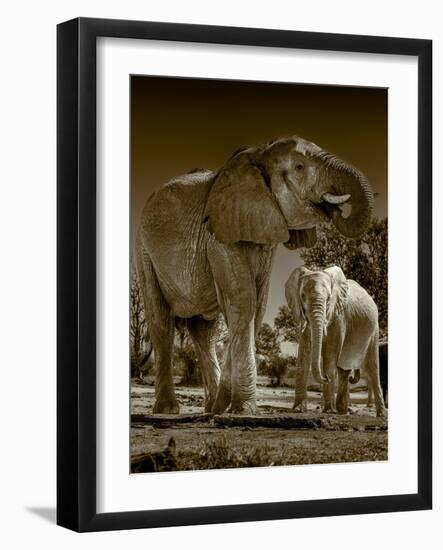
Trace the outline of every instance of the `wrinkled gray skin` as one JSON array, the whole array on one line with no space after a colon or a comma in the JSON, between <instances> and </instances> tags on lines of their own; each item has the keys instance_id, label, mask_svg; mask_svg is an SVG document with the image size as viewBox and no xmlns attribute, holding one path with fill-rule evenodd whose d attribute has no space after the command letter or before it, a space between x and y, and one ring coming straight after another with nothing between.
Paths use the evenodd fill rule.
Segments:
<instances>
[{"instance_id":1,"label":"wrinkled gray skin","mask_svg":"<svg viewBox=\"0 0 443 550\"><path fill-rule=\"evenodd\" d=\"M296 137L289 137L260 146L237 151L219 171L199 170L173 179L149 198L144 208L136 242L136 265L142 289L150 336L154 345L156 366L156 390L155 413L178 413L179 408L174 391L171 366L171 355L176 321L185 319L195 346L202 369L206 399L205 410L222 414L229 406L232 413L253 413L256 409L255 335L261 324L266 305L270 276L276 245L283 242L290 249L314 245L316 240L316 224L330 220L344 236L355 237L363 233L369 225L373 206L372 192L363 174L311 143ZM217 316L222 313L229 329L229 340L222 372L218 364L215 352ZM349 217L342 217L340 206L346 202L353 207Z\"/></svg>"},{"instance_id":2,"label":"wrinkled gray skin","mask_svg":"<svg viewBox=\"0 0 443 550\"><path fill-rule=\"evenodd\" d=\"M378 352L379 356L379 363L380 381L385 404L386 407L388 407L388 345L387 340L383 342L379 342ZM367 378L368 386L368 393L367 406L370 407L374 404L374 396L370 382ZM362 372L362 375L366 378L365 372Z\"/></svg>"},{"instance_id":3,"label":"wrinkled gray skin","mask_svg":"<svg viewBox=\"0 0 443 550\"><path fill-rule=\"evenodd\" d=\"M348 412L349 378L351 371L357 372L362 369L374 390L374 394L377 416L386 416L379 374L378 333L378 312L376 304L366 291L355 281L346 279L341 268L333 266L321 271L312 271L304 267L296 268L286 283L285 292L287 301L295 320L302 326L299 347L299 367L296 379L296 392L294 406L295 410L304 410L307 378L310 368L317 381L323 383L324 412L335 412L335 379L338 378L338 384L336 406L340 415Z\"/></svg>"}]
</instances>

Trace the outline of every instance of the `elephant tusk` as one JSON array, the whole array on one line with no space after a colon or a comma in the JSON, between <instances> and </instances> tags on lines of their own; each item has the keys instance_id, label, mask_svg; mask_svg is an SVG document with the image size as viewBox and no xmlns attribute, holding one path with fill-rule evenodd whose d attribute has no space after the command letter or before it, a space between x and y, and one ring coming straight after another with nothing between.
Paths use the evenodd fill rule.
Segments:
<instances>
[{"instance_id":1,"label":"elephant tusk","mask_svg":"<svg viewBox=\"0 0 443 550\"><path fill-rule=\"evenodd\" d=\"M322 199L326 202L330 204L339 205L344 203L348 201L351 196L350 194L339 195L335 195L331 193L326 193L322 195Z\"/></svg>"}]
</instances>

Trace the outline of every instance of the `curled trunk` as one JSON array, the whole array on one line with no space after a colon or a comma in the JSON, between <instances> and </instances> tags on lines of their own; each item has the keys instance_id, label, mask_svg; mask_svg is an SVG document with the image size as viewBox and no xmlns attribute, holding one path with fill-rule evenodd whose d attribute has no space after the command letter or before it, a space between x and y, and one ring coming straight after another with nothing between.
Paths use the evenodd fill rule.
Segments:
<instances>
[{"instance_id":1,"label":"curled trunk","mask_svg":"<svg viewBox=\"0 0 443 550\"><path fill-rule=\"evenodd\" d=\"M349 382L352 384L357 384L360 380L360 369L354 369L352 372L351 376L349 378Z\"/></svg>"},{"instance_id":2,"label":"curled trunk","mask_svg":"<svg viewBox=\"0 0 443 550\"><path fill-rule=\"evenodd\" d=\"M357 238L363 234L369 227L372 217L374 202L373 193L369 183L363 173L329 153L322 153L321 156L324 163L324 174L326 181L332 185L332 194L326 192L323 196L324 201L322 205L334 225L339 232L346 237L353 238ZM328 196L336 196L342 198L349 194L349 199L344 203L340 201L328 200ZM343 204L350 206L351 210L347 217L343 208Z\"/></svg>"}]
</instances>

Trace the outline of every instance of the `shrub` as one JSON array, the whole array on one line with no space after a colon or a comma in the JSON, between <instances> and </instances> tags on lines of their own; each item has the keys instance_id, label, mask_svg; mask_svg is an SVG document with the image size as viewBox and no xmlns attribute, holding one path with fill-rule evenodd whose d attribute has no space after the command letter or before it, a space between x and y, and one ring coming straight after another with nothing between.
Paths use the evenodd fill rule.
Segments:
<instances>
[{"instance_id":1,"label":"shrub","mask_svg":"<svg viewBox=\"0 0 443 550\"><path fill-rule=\"evenodd\" d=\"M246 467L275 466L285 464L285 451L284 447L276 454L277 458L273 456L267 446L247 447L237 448L231 444L227 436L224 436L219 439L204 441L199 449L195 453L179 455L178 460L178 469L183 470L196 469L194 470L219 469Z\"/></svg>"}]
</instances>

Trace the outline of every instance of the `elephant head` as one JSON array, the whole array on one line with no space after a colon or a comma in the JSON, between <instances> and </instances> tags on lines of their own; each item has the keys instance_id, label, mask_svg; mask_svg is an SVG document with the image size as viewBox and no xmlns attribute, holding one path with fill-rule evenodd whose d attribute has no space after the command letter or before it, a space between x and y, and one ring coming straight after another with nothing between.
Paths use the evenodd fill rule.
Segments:
<instances>
[{"instance_id":1,"label":"elephant head","mask_svg":"<svg viewBox=\"0 0 443 550\"><path fill-rule=\"evenodd\" d=\"M316 224L330 220L342 235L355 238L366 231L371 219L373 207L373 194L368 182L361 172L314 144L297 137L291 137L274 141L258 147L243 149L235 153L217 173L206 203L204 217L208 229L218 241L225 243L247 241L262 244L275 244L281 242L290 249L313 246L316 241ZM346 217L344 205L351 210Z\"/></svg>"},{"instance_id":2,"label":"elephant head","mask_svg":"<svg viewBox=\"0 0 443 550\"><path fill-rule=\"evenodd\" d=\"M286 299L296 322L302 324L309 323L311 335L311 366L312 372L317 382L327 382L322 372L321 359L323 336L327 331L328 326L335 315L340 315L344 309L348 294L348 283L342 270L338 266L333 266L320 271L312 271L304 267L299 267L292 273L285 286Z\"/></svg>"}]
</instances>

